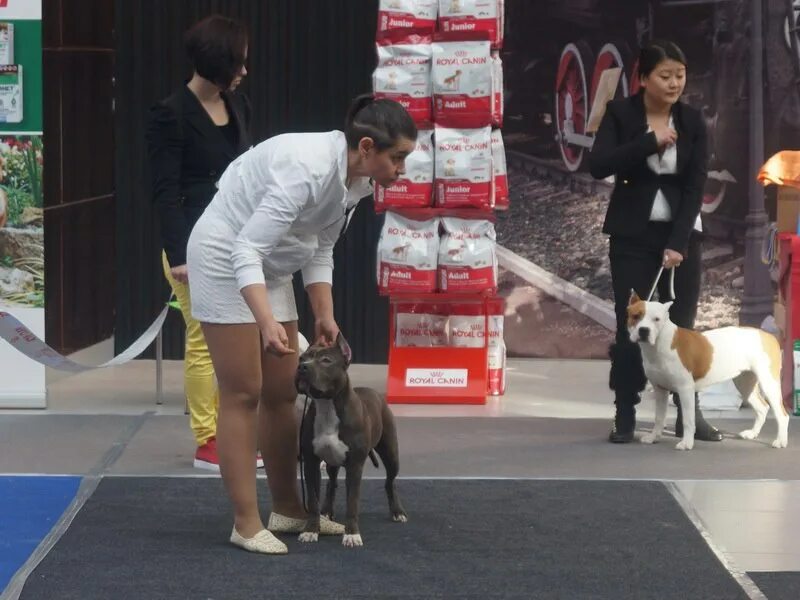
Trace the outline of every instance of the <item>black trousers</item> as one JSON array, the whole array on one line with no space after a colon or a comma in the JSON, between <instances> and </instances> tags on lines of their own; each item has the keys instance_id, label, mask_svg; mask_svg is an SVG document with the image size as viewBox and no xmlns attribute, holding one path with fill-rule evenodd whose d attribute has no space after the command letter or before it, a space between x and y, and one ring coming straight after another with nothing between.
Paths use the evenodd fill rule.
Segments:
<instances>
[{"instance_id":1,"label":"black trousers","mask_svg":"<svg viewBox=\"0 0 800 600\"><path fill-rule=\"evenodd\" d=\"M663 256L672 223L650 222L644 235L636 238L611 237L609 253L617 324L616 339L610 350L611 365L610 386L615 392L615 402L619 405L633 406L640 401L639 392L644 389L646 382L639 345L631 342L627 328L627 309L631 290L635 290L642 299L646 299L663 260ZM702 233L694 232L690 239L688 252L680 266L675 269L675 299L670 311L670 319L680 327L693 328L697 312L701 281ZM669 272L665 270L653 299L664 302L669 301Z\"/></svg>"}]
</instances>

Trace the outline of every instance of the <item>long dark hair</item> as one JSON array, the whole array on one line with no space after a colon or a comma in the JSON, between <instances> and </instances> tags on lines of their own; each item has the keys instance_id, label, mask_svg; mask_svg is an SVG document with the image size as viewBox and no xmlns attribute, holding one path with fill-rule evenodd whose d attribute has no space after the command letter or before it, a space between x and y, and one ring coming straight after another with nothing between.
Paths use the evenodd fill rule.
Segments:
<instances>
[{"instance_id":1,"label":"long dark hair","mask_svg":"<svg viewBox=\"0 0 800 600\"><path fill-rule=\"evenodd\" d=\"M361 138L368 137L373 140L378 151L386 150L394 146L400 139L405 138L416 142L417 130L413 120L403 106L397 102L389 99L374 99L370 93L355 98L351 104L345 120L345 135L349 149L357 149Z\"/></svg>"},{"instance_id":2,"label":"long dark hair","mask_svg":"<svg viewBox=\"0 0 800 600\"><path fill-rule=\"evenodd\" d=\"M638 72L640 77L648 77L660 62L670 59L687 66L687 61L684 53L674 42L662 40L653 40L641 48L638 65Z\"/></svg>"}]
</instances>

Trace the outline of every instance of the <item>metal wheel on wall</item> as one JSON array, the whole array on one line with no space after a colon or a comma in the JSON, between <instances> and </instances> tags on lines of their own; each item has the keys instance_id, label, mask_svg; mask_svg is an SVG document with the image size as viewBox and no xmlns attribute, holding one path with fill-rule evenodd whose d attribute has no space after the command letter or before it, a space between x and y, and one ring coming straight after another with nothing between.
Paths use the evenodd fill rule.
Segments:
<instances>
[{"instance_id":1,"label":"metal wheel on wall","mask_svg":"<svg viewBox=\"0 0 800 600\"><path fill-rule=\"evenodd\" d=\"M638 69L638 57L633 64L630 72L629 83L629 95L635 95L639 91L641 86L639 74Z\"/></svg>"},{"instance_id":2,"label":"metal wheel on wall","mask_svg":"<svg viewBox=\"0 0 800 600\"><path fill-rule=\"evenodd\" d=\"M604 70L612 68L619 68L622 70L616 92L614 98L617 99L629 96L629 80L625 70L627 64L630 64L630 51L628 46L623 42L617 41L613 41L603 45L597 54L597 58L594 66L591 85L590 89L591 93L590 97L594 99L601 76Z\"/></svg>"},{"instance_id":3,"label":"metal wheel on wall","mask_svg":"<svg viewBox=\"0 0 800 600\"><path fill-rule=\"evenodd\" d=\"M591 104L590 89L588 85L587 68L593 64L592 52L584 41L565 45L560 57L555 84L555 119L554 123L556 139L565 166L572 172L579 170L584 160L584 150L592 144L585 132Z\"/></svg>"}]
</instances>

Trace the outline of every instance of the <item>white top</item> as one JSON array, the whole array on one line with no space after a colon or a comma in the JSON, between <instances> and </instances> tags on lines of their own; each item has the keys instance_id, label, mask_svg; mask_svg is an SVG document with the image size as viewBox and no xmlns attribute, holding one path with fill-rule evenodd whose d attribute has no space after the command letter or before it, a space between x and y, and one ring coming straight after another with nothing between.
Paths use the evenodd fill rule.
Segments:
<instances>
[{"instance_id":1,"label":"white top","mask_svg":"<svg viewBox=\"0 0 800 600\"><path fill-rule=\"evenodd\" d=\"M318 282L332 283L333 247L348 223L352 208L364 197L373 192L369 178L354 178L348 190L346 185L347 169L347 145L343 131L322 133L285 134L268 139L241 155L228 166L219 181L219 190L208 207L237 234L231 255L237 285L240 290L248 285L278 281L300 269L306 286Z\"/></svg>"},{"instance_id":2,"label":"white top","mask_svg":"<svg viewBox=\"0 0 800 600\"><path fill-rule=\"evenodd\" d=\"M651 170L658 174L675 174L677 171L677 146L674 144L667 147L661 156L657 153L650 155L647 159L647 163ZM672 215L670 206L661 189L657 190L650 216L650 221L655 221L668 222L672 220ZM698 231L702 231L702 226L700 214L698 214L695 222L694 229ZM669 127L674 129L674 121L672 116L670 116L669 123ZM648 132L652 132L652 128L648 126Z\"/></svg>"}]
</instances>

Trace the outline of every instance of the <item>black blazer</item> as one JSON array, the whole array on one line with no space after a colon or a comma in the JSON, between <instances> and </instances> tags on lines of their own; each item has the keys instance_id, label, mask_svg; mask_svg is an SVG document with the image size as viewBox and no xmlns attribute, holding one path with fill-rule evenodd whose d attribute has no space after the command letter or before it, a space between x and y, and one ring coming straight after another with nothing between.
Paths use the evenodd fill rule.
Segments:
<instances>
[{"instance_id":1,"label":"black blazer","mask_svg":"<svg viewBox=\"0 0 800 600\"><path fill-rule=\"evenodd\" d=\"M186 263L186 247L191 229L216 193L216 182L230 163L251 146L250 128L251 110L248 98L244 94L226 92L222 94L230 116L238 129L238 145L233 147L218 126L214 123L197 98L185 85L180 90L151 107L147 133L147 140L152 182L152 199L156 203L160 215L163 245L170 266L179 266Z\"/></svg>"},{"instance_id":2,"label":"black blazer","mask_svg":"<svg viewBox=\"0 0 800 600\"><path fill-rule=\"evenodd\" d=\"M638 237L645 233L657 191L660 187L669 204L673 216L672 229L666 247L686 256L690 237L702 204L702 198L707 172L707 140L705 123L700 112L680 101L673 106L672 115L677 135L677 173L658 175L649 168L646 158L659 150L654 132L647 133L646 115L642 92L631 97L609 102L589 155L589 164L591 175L600 180L614 174L615 182L602 231L613 236Z\"/></svg>"}]
</instances>

